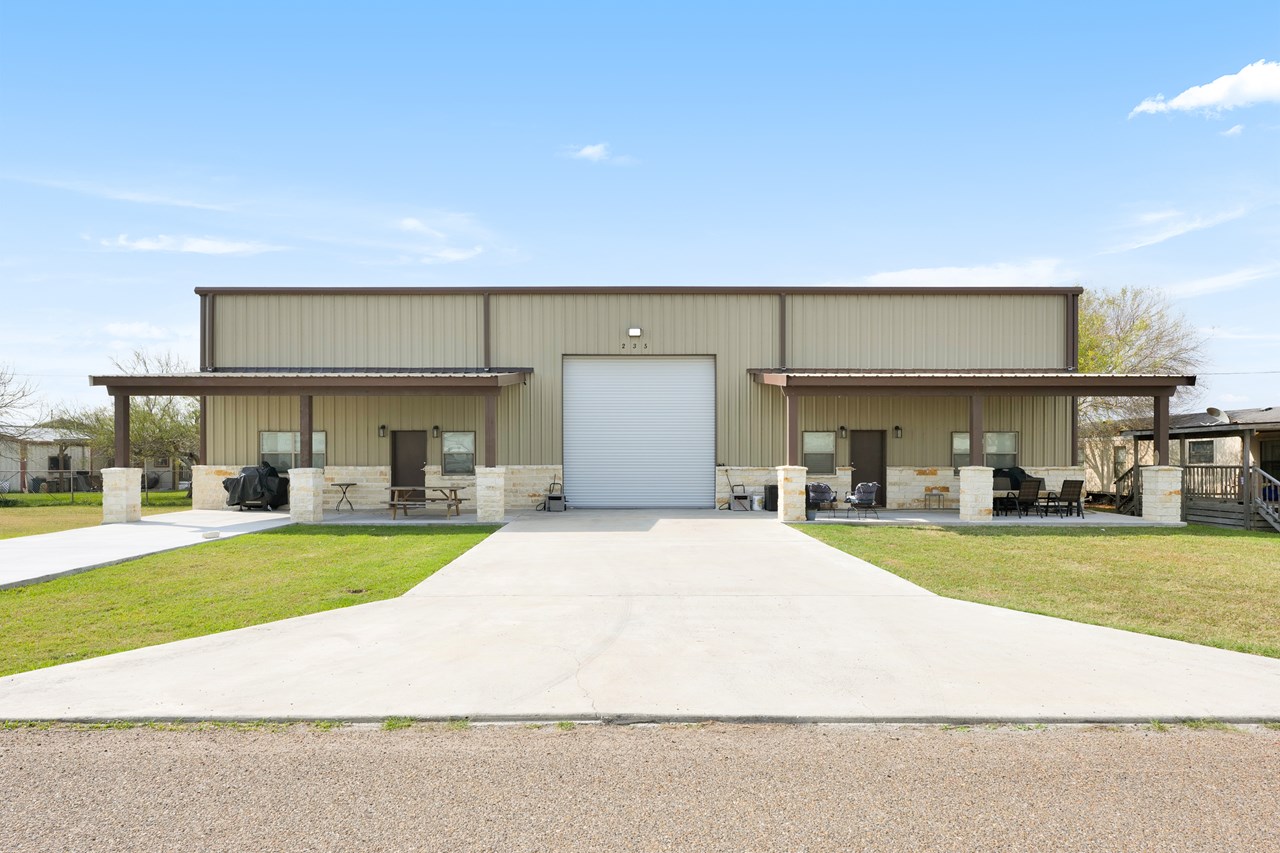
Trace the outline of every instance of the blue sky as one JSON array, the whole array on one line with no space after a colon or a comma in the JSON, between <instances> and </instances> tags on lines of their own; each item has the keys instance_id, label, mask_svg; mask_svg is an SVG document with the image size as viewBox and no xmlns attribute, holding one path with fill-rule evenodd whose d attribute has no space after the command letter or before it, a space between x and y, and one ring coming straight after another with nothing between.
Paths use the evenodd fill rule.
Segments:
<instances>
[{"instance_id":1,"label":"blue sky","mask_svg":"<svg viewBox=\"0 0 1280 853\"><path fill-rule=\"evenodd\" d=\"M0 0L0 271L5 303L0 362L34 378L48 400L106 401L84 378L134 347L173 351L195 362L196 286L277 285L1081 284L1090 288L1160 286L1208 337L1204 403L1230 408L1280 403L1280 4L1027 4L665 3L623 4L28 3Z\"/></svg>"}]
</instances>

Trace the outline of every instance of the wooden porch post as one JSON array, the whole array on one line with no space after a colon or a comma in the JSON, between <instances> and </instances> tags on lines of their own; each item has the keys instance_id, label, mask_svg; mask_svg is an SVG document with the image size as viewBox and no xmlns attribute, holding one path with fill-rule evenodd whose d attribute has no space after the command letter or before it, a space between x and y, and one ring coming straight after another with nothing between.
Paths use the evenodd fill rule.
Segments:
<instances>
[{"instance_id":1,"label":"wooden porch post","mask_svg":"<svg viewBox=\"0 0 1280 853\"><path fill-rule=\"evenodd\" d=\"M786 416L785 438L786 448L786 465L791 466L798 466L800 462L800 437L798 427L798 420L799 398L793 395L784 393Z\"/></svg>"},{"instance_id":2,"label":"wooden porch post","mask_svg":"<svg viewBox=\"0 0 1280 853\"><path fill-rule=\"evenodd\" d=\"M1169 466L1169 397L1162 395L1154 398L1153 436L1155 444L1156 465Z\"/></svg>"},{"instance_id":3,"label":"wooden porch post","mask_svg":"<svg viewBox=\"0 0 1280 853\"><path fill-rule=\"evenodd\" d=\"M207 445L207 397L201 396L199 399L199 433L198 456L198 464L204 465L208 464Z\"/></svg>"},{"instance_id":4,"label":"wooden porch post","mask_svg":"<svg viewBox=\"0 0 1280 853\"><path fill-rule=\"evenodd\" d=\"M115 396L114 403L115 457L114 466L118 468L129 468L131 463L130 452L130 396L121 394Z\"/></svg>"},{"instance_id":5,"label":"wooden porch post","mask_svg":"<svg viewBox=\"0 0 1280 853\"><path fill-rule=\"evenodd\" d=\"M484 466L492 468L497 466L497 407L498 397L496 393L485 394L484 403L484 425L485 433Z\"/></svg>"},{"instance_id":6,"label":"wooden porch post","mask_svg":"<svg viewBox=\"0 0 1280 853\"><path fill-rule=\"evenodd\" d=\"M1241 435L1242 443L1241 461L1242 469L1241 487L1243 491L1243 503L1245 515L1245 530L1253 530L1253 503L1254 479L1252 469L1252 443L1254 436L1254 430L1244 430Z\"/></svg>"},{"instance_id":7,"label":"wooden porch post","mask_svg":"<svg viewBox=\"0 0 1280 853\"><path fill-rule=\"evenodd\" d=\"M969 429L970 459L968 463L972 466L978 466L985 465L984 424L984 397L979 394L970 395Z\"/></svg>"},{"instance_id":8,"label":"wooden porch post","mask_svg":"<svg viewBox=\"0 0 1280 853\"><path fill-rule=\"evenodd\" d=\"M313 431L312 396L304 395L299 397L299 417L300 435L299 468L313 468Z\"/></svg>"}]
</instances>

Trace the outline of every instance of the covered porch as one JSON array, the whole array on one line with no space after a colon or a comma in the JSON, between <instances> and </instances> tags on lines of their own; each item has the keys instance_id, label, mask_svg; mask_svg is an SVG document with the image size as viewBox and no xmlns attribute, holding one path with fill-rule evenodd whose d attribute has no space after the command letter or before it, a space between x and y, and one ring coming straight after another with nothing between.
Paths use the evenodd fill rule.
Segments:
<instances>
[{"instance_id":1,"label":"covered porch","mask_svg":"<svg viewBox=\"0 0 1280 853\"><path fill-rule=\"evenodd\" d=\"M802 411L821 402L861 400L935 401L935 410L946 413L946 422L929 424L927 445L915 444L916 457L899 458L889 474L887 509L958 509L959 521L992 521L993 468L1015 465L1044 480L1047 488L1058 489L1066 479L1083 479L1076 423L1077 399L1084 396L1148 397L1152 400L1156 454L1151 489L1162 491L1163 499L1151 503L1147 520L1180 521L1171 505L1181 486L1171 480L1180 472L1169 468L1169 402L1179 387L1194 385L1195 376L1086 374L1067 371L874 371L843 369L761 369L750 370L756 384L777 388L783 399L785 452L790 479L802 483L809 478L806 449L802 443ZM1004 455L993 451L990 429L992 422L1004 417L1006 430L1011 400L1023 400L1023 407L1043 404L1038 420L1027 420L1027 428L1057 431L1052 441L1033 435L1014 437L1032 452ZM910 488L923 493L915 504L893 496L894 489ZM876 480L873 472L856 473L856 464L837 473L850 472L849 482ZM840 433L860 427L856 422L838 425ZM969 457L970 448L983 448L986 457ZM904 437L901 428L892 426L895 440ZM938 464L940 451L948 464Z\"/></svg>"},{"instance_id":2,"label":"covered porch","mask_svg":"<svg viewBox=\"0 0 1280 853\"><path fill-rule=\"evenodd\" d=\"M193 503L198 509L223 507L222 478L238 474L239 466L256 464L263 454L258 444L237 448L232 457L211 461L208 436L209 403L217 398L274 399L276 409L293 399L295 410L278 415L284 428L296 432L296 450L288 473L290 514L296 521L313 522L323 520L327 504L331 511L339 495L336 480L359 487L366 503L386 502L388 486L413 486L423 478L419 472L414 483L394 483L385 446L389 431L386 423L362 423L354 429L373 432L366 439L377 442L361 454L376 464L350 465L327 444L317 453L316 436L337 425L317 423L318 402L329 403L330 417L344 398L357 405L376 399L460 400L478 404L471 427L483 440L473 448L474 474L469 479L472 517L501 516L502 469L497 466L499 402L503 389L526 382L533 368L398 368L394 370L263 370L229 369L197 373L142 376L90 376L91 384L105 387L114 400L116 459L130 460L130 399L134 396L192 396L201 399L199 464L193 471ZM104 522L135 520L132 468L118 467L104 473L104 483L114 482L116 488L104 500ZM418 429L440 431L429 422L413 425ZM255 440L261 425L251 427Z\"/></svg>"}]
</instances>

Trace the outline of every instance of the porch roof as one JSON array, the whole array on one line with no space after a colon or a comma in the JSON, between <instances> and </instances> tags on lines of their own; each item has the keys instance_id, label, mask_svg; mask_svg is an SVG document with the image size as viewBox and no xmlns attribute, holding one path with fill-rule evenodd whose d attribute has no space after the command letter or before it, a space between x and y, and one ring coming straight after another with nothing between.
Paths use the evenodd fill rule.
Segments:
<instances>
[{"instance_id":1,"label":"porch roof","mask_svg":"<svg viewBox=\"0 0 1280 853\"><path fill-rule=\"evenodd\" d=\"M92 386L105 386L109 394L115 396L158 395L222 396L298 395L337 396L430 395L480 395L497 393L504 386L523 383L534 370L528 367L505 368L320 368L222 369L215 371L149 375L109 375L88 377Z\"/></svg>"},{"instance_id":2,"label":"porch roof","mask_svg":"<svg viewBox=\"0 0 1280 853\"><path fill-rule=\"evenodd\" d=\"M929 371L899 370L885 371L827 368L786 369L756 368L748 370L756 383L782 387L785 393L805 395L959 395L982 393L1006 396L1027 395L1092 396L1171 396L1178 387L1195 385L1196 376L1156 374L1105 374L1058 371L967 370L959 371Z\"/></svg>"},{"instance_id":3,"label":"porch roof","mask_svg":"<svg viewBox=\"0 0 1280 853\"><path fill-rule=\"evenodd\" d=\"M1259 408L1182 414L1173 416L1170 423L1170 434L1179 438L1210 438L1242 435L1249 431L1264 432L1280 431L1280 407ZM1131 423L1131 428L1122 430L1121 435L1142 440L1151 440L1154 431L1149 423Z\"/></svg>"}]
</instances>

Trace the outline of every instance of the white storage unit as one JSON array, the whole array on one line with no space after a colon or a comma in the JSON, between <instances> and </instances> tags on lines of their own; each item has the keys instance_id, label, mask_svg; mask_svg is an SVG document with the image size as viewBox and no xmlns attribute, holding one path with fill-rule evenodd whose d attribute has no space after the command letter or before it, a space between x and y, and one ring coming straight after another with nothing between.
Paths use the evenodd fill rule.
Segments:
<instances>
[{"instance_id":1,"label":"white storage unit","mask_svg":"<svg viewBox=\"0 0 1280 853\"><path fill-rule=\"evenodd\" d=\"M563 363L563 438L565 490L569 507L599 508L677 507L713 508L715 504L715 362L713 357L565 357Z\"/></svg>"}]
</instances>

